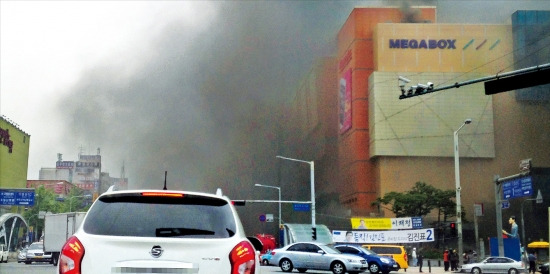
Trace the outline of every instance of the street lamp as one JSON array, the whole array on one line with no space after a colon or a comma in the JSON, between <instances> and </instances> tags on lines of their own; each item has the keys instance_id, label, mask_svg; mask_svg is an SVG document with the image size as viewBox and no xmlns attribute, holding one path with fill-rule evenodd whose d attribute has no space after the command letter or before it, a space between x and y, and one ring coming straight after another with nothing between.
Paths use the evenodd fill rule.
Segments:
<instances>
[{"instance_id":1,"label":"street lamp","mask_svg":"<svg viewBox=\"0 0 550 274\"><path fill-rule=\"evenodd\" d=\"M458 132L466 125L471 123L472 119L467 118L464 122L454 133L454 154L455 170L456 204L456 212L458 243L458 253L460 257L463 253L463 245L462 224L461 200L460 172L459 171L459 162L458 139Z\"/></svg>"},{"instance_id":2,"label":"street lamp","mask_svg":"<svg viewBox=\"0 0 550 274\"><path fill-rule=\"evenodd\" d=\"M524 207L524 203L527 201L531 201L535 200L537 204L539 204L543 203L543 198L540 190L539 188L536 198L532 198L523 200L521 204L521 216L522 234L522 242L524 247L526 247L527 246L525 240L525 235L524 216L523 211Z\"/></svg>"},{"instance_id":3,"label":"street lamp","mask_svg":"<svg viewBox=\"0 0 550 274\"><path fill-rule=\"evenodd\" d=\"M81 195L69 197L69 200L70 208L69 212L72 212L72 199L74 198L78 198L82 197L91 198L92 196L88 194L89 195Z\"/></svg>"},{"instance_id":4,"label":"street lamp","mask_svg":"<svg viewBox=\"0 0 550 274\"><path fill-rule=\"evenodd\" d=\"M316 228L315 219L315 198L314 177L314 161L308 161L290 158L277 155L276 157L278 158L287 160L300 162L307 163L310 165L310 174L311 194L311 203L312 223L312 228Z\"/></svg>"},{"instance_id":5,"label":"street lamp","mask_svg":"<svg viewBox=\"0 0 550 274\"><path fill-rule=\"evenodd\" d=\"M279 216L279 230L281 227L281 191L280 187L272 186L269 185L255 184L255 186L260 187L264 187L277 189L278 190L279 210L278 214Z\"/></svg>"},{"instance_id":6,"label":"street lamp","mask_svg":"<svg viewBox=\"0 0 550 274\"><path fill-rule=\"evenodd\" d=\"M31 243L36 239L36 235L38 234L38 227L40 212L39 203L39 199L36 197L39 197L39 195L37 192L35 195L38 212L37 213L36 226L34 230L35 230L32 239L30 239Z\"/></svg>"}]
</instances>

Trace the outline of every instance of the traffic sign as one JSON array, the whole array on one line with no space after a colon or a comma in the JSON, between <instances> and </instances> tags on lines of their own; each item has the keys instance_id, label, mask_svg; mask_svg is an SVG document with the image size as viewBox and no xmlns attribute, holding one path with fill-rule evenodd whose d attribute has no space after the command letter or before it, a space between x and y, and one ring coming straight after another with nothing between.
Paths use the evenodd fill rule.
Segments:
<instances>
[{"instance_id":1,"label":"traffic sign","mask_svg":"<svg viewBox=\"0 0 550 274\"><path fill-rule=\"evenodd\" d=\"M312 210L309 208L311 208L310 204L304 204L298 203L294 203L293 206L294 211L308 211Z\"/></svg>"},{"instance_id":2,"label":"traffic sign","mask_svg":"<svg viewBox=\"0 0 550 274\"><path fill-rule=\"evenodd\" d=\"M30 206L34 205L35 194L34 189L0 189L0 205L5 205L26 206Z\"/></svg>"},{"instance_id":3,"label":"traffic sign","mask_svg":"<svg viewBox=\"0 0 550 274\"><path fill-rule=\"evenodd\" d=\"M520 197L531 196L533 195L533 191L532 180L531 176L522 177L513 179L502 183L503 199L520 198Z\"/></svg>"},{"instance_id":4,"label":"traffic sign","mask_svg":"<svg viewBox=\"0 0 550 274\"><path fill-rule=\"evenodd\" d=\"M266 214L266 222L272 222L274 221L274 217L273 214Z\"/></svg>"},{"instance_id":5,"label":"traffic sign","mask_svg":"<svg viewBox=\"0 0 550 274\"><path fill-rule=\"evenodd\" d=\"M510 204L509 201L501 201L501 207L502 209L506 209L510 208Z\"/></svg>"},{"instance_id":6,"label":"traffic sign","mask_svg":"<svg viewBox=\"0 0 550 274\"><path fill-rule=\"evenodd\" d=\"M266 216L263 214L262 213L259 217L259 221L261 222L265 222L266 220Z\"/></svg>"}]
</instances>

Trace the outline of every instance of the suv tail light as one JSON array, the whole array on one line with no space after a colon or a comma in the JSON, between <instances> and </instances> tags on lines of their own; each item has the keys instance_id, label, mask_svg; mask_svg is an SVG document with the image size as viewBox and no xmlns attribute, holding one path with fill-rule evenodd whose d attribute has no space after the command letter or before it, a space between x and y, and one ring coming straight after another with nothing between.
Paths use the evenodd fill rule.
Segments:
<instances>
[{"instance_id":1,"label":"suv tail light","mask_svg":"<svg viewBox=\"0 0 550 274\"><path fill-rule=\"evenodd\" d=\"M81 242L80 242L76 236L70 237L62 248L59 260L59 274L81 274L81 262L84 256L85 251L83 246Z\"/></svg>"},{"instance_id":2,"label":"suv tail light","mask_svg":"<svg viewBox=\"0 0 550 274\"><path fill-rule=\"evenodd\" d=\"M253 274L255 273L256 261L255 250L251 244L246 241L242 241L237 245L233 248L229 255L229 259L231 264L231 274L241 274L248 273Z\"/></svg>"},{"instance_id":3,"label":"suv tail light","mask_svg":"<svg viewBox=\"0 0 550 274\"><path fill-rule=\"evenodd\" d=\"M404 256L404 260L407 261L408 261L408 257L406 253L402 256Z\"/></svg>"}]
</instances>

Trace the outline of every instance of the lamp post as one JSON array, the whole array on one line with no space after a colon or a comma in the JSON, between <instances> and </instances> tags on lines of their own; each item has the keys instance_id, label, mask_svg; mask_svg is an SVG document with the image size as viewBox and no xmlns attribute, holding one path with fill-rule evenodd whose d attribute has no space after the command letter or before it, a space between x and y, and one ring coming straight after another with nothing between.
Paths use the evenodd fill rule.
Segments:
<instances>
[{"instance_id":1,"label":"lamp post","mask_svg":"<svg viewBox=\"0 0 550 274\"><path fill-rule=\"evenodd\" d=\"M524 203L527 201L531 201L535 200L537 204L541 204L543 202L543 198L540 190L539 188L536 198L532 198L523 200L521 204L521 216L522 234L522 243L524 247L524 249L527 245L525 241L525 235L524 216L523 211L524 207Z\"/></svg>"},{"instance_id":2,"label":"lamp post","mask_svg":"<svg viewBox=\"0 0 550 274\"><path fill-rule=\"evenodd\" d=\"M33 239L30 239L31 243L34 242L38 233L38 226L40 213L39 202L39 198L36 197L39 197L39 194L35 194L36 201L37 207L37 213L36 226L34 230Z\"/></svg>"},{"instance_id":3,"label":"lamp post","mask_svg":"<svg viewBox=\"0 0 550 274\"><path fill-rule=\"evenodd\" d=\"M281 226L281 191L280 187L272 186L269 185L255 184L255 186L260 187L264 187L277 189L278 191L278 199L279 203L278 204L279 208L278 210L279 215L278 213L279 222L279 230Z\"/></svg>"},{"instance_id":4,"label":"lamp post","mask_svg":"<svg viewBox=\"0 0 550 274\"><path fill-rule=\"evenodd\" d=\"M69 200L70 208L69 212L72 212L72 199L75 198L85 197L88 198L92 197L92 196L88 194L89 195L83 195L73 196L69 197Z\"/></svg>"},{"instance_id":5,"label":"lamp post","mask_svg":"<svg viewBox=\"0 0 550 274\"><path fill-rule=\"evenodd\" d=\"M310 174L311 194L311 202L312 224L312 228L316 228L315 219L315 198L314 177L314 161L308 161L290 158L277 155L276 157L278 158L287 160L300 162L307 163L310 165Z\"/></svg>"},{"instance_id":6,"label":"lamp post","mask_svg":"<svg viewBox=\"0 0 550 274\"><path fill-rule=\"evenodd\" d=\"M456 212L458 243L458 253L461 257L463 253L463 246L462 223L461 200L460 172L459 169L459 162L458 139L458 132L466 125L471 123L473 119L466 119L462 125L454 132L454 158L455 170L456 204Z\"/></svg>"}]
</instances>

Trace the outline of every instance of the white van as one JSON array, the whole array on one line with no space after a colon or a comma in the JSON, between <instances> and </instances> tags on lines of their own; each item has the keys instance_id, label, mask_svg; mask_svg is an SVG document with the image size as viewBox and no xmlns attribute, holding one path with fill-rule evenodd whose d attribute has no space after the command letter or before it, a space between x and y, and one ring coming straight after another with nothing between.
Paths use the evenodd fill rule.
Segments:
<instances>
[{"instance_id":1,"label":"white van","mask_svg":"<svg viewBox=\"0 0 550 274\"><path fill-rule=\"evenodd\" d=\"M8 262L8 258L9 254L8 247L6 245L2 244L0 244L0 263L6 263Z\"/></svg>"}]
</instances>

